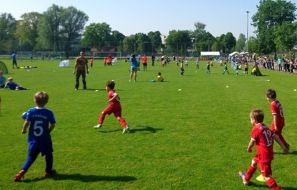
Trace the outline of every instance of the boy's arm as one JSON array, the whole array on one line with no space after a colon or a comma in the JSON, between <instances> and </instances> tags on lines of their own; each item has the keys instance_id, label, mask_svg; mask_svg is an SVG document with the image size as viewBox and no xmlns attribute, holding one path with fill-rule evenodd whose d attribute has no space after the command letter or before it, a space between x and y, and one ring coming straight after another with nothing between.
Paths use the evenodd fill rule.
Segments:
<instances>
[{"instance_id":1,"label":"boy's arm","mask_svg":"<svg viewBox=\"0 0 297 190\"><path fill-rule=\"evenodd\" d=\"M25 134L27 131L28 126L29 128L30 122L26 120L25 121L23 125L22 132L22 134Z\"/></svg>"},{"instance_id":2,"label":"boy's arm","mask_svg":"<svg viewBox=\"0 0 297 190\"><path fill-rule=\"evenodd\" d=\"M109 102L113 101L114 99L118 99L118 94L116 94L111 98L110 97Z\"/></svg>"},{"instance_id":3,"label":"boy's arm","mask_svg":"<svg viewBox=\"0 0 297 190\"><path fill-rule=\"evenodd\" d=\"M275 127L275 131L278 131L277 120L277 115L275 114L273 114L273 123Z\"/></svg>"},{"instance_id":4,"label":"boy's arm","mask_svg":"<svg viewBox=\"0 0 297 190\"><path fill-rule=\"evenodd\" d=\"M51 132L55 127L55 123L51 124L50 123L49 132Z\"/></svg>"},{"instance_id":5,"label":"boy's arm","mask_svg":"<svg viewBox=\"0 0 297 190\"><path fill-rule=\"evenodd\" d=\"M251 139L248 145L247 151L250 152L252 152L252 147L254 146L255 142L255 140L253 139Z\"/></svg>"}]
</instances>

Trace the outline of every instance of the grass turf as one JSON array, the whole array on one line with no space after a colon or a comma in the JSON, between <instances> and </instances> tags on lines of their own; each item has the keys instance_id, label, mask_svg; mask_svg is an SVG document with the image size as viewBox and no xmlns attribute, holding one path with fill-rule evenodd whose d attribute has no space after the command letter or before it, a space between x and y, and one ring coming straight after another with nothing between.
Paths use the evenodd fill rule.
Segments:
<instances>
[{"instance_id":1,"label":"grass turf","mask_svg":"<svg viewBox=\"0 0 297 190\"><path fill-rule=\"evenodd\" d=\"M265 123L270 124L271 116L265 94L266 89L273 88L277 90L278 97L284 108L286 123L283 134L291 145L293 153L285 156L281 154L279 146L275 144L275 158L273 162L273 175L281 186L287 189L297 189L297 168L296 145L297 123L295 114L297 98L297 81L296 76L273 71L261 70L266 76L260 77L246 76L241 73L237 77L229 66L230 75L222 75L223 67L215 64L210 74L206 74L206 62L200 62L200 68L196 73L193 61L185 70L185 76L180 76L178 68L174 62L163 68L157 63L155 67L149 66L147 72L139 71L137 82L129 82L129 63L122 62L110 67L104 67L102 62L96 61L87 78L88 90L74 90L73 59L69 68L58 68L58 61L18 60L19 66L30 65L39 67L29 70L24 69L12 70L9 63L10 76L30 90L22 91L0 90L2 100L0 120L0 145L1 151L0 190L25 189L31 190L40 189L158 189L265 189L265 185L256 181L257 172L250 187L244 187L237 174L239 170L245 170L250 163L255 151L251 154L246 152L251 128L249 121L249 112L254 108L265 109ZM45 163L41 155L30 169L21 183L14 183L13 178L27 157L27 135L21 135L22 120L20 116L22 112L33 106L33 94L40 90L48 91L50 98L47 107L53 110L56 116L57 124L52 136L54 147L54 167L59 174L52 179L42 179ZM106 81L111 79L116 80L116 88L121 98L123 114L131 129L130 133L122 135L120 126L114 116L107 117L102 129L96 130L92 128L97 122L98 115L107 104L107 95L104 88ZM155 79L159 70L165 78L164 83L149 81ZM10 63L9 59L4 62Z\"/></svg>"}]
</instances>

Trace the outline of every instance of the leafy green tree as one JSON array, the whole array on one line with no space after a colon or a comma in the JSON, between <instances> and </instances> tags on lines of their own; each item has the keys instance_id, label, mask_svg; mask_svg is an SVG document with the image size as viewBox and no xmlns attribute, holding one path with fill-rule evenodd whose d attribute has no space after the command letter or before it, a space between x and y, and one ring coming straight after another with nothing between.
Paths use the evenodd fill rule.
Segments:
<instances>
[{"instance_id":1,"label":"leafy green tree","mask_svg":"<svg viewBox=\"0 0 297 190\"><path fill-rule=\"evenodd\" d=\"M82 30L83 30L85 25L88 20L88 16L83 12L79 10L74 7L71 6L64 9L62 9L61 20L61 24L60 22L61 28L61 36L62 42L64 42L65 51L67 58L70 50L71 52L71 45L76 44L78 44L81 36Z\"/></svg>"},{"instance_id":2,"label":"leafy green tree","mask_svg":"<svg viewBox=\"0 0 297 190\"><path fill-rule=\"evenodd\" d=\"M26 13L21 16L22 19L17 22L16 31L15 37L19 40L22 51L23 50L31 51L36 47L38 35L38 25L40 21L42 15L40 13L34 12L28 12L30 13Z\"/></svg>"},{"instance_id":3,"label":"leafy green tree","mask_svg":"<svg viewBox=\"0 0 297 190\"><path fill-rule=\"evenodd\" d=\"M268 54L272 52L277 52L277 43L281 43L283 45L278 45L278 47L282 47L285 43L281 40L276 38L279 32L283 29L279 28L283 23L292 24L296 17L295 16L296 7L294 3L283 0L260 0L258 7L257 5L258 10L256 14L252 17L253 25L257 28L256 32L259 44L259 49L261 53ZM282 31L287 35L291 36L290 30L288 31Z\"/></svg>"},{"instance_id":4,"label":"leafy green tree","mask_svg":"<svg viewBox=\"0 0 297 190\"><path fill-rule=\"evenodd\" d=\"M236 39L231 32L230 32L226 33L226 34L223 41L224 43L225 48L225 52L223 53L229 53L233 51L235 47L236 43Z\"/></svg>"},{"instance_id":5,"label":"leafy green tree","mask_svg":"<svg viewBox=\"0 0 297 190\"><path fill-rule=\"evenodd\" d=\"M48 8L46 12L44 12L42 18L38 27L38 42L39 48L56 51L64 50L63 45L61 39L61 20L62 16L63 8L57 5L53 4L52 6Z\"/></svg>"},{"instance_id":6,"label":"leafy green tree","mask_svg":"<svg viewBox=\"0 0 297 190\"><path fill-rule=\"evenodd\" d=\"M255 36L254 38L253 36L249 38L248 42L249 52L260 53L261 53L259 49L259 41Z\"/></svg>"},{"instance_id":7,"label":"leafy green tree","mask_svg":"<svg viewBox=\"0 0 297 190\"><path fill-rule=\"evenodd\" d=\"M246 40L247 40L244 34L241 33L238 38L236 42L235 50L239 52L244 51L244 49L246 45Z\"/></svg>"},{"instance_id":8,"label":"leafy green tree","mask_svg":"<svg viewBox=\"0 0 297 190\"><path fill-rule=\"evenodd\" d=\"M123 48L123 41L125 37L125 35L120 32L116 30L115 30L111 32L112 43L111 46L119 48L121 51Z\"/></svg>"},{"instance_id":9,"label":"leafy green tree","mask_svg":"<svg viewBox=\"0 0 297 190\"><path fill-rule=\"evenodd\" d=\"M136 51L136 36L134 35L129 35L131 36L126 36L123 41L123 50L127 53L135 53Z\"/></svg>"},{"instance_id":10,"label":"leafy green tree","mask_svg":"<svg viewBox=\"0 0 297 190\"><path fill-rule=\"evenodd\" d=\"M190 48L192 45L190 31L185 30L179 31L173 30L171 31L170 31L165 41L166 41L166 47L168 51L176 53L178 55L185 55L188 48Z\"/></svg>"},{"instance_id":11,"label":"leafy green tree","mask_svg":"<svg viewBox=\"0 0 297 190\"><path fill-rule=\"evenodd\" d=\"M149 37L151 42L152 50L152 51L150 52L155 53L161 48L162 44L161 33L159 31L155 31L155 32L152 31L148 33L148 37Z\"/></svg>"},{"instance_id":12,"label":"leafy green tree","mask_svg":"<svg viewBox=\"0 0 297 190\"><path fill-rule=\"evenodd\" d=\"M95 48L100 49L109 46L110 42L112 41L111 28L107 23L91 23L90 25L86 26L85 31L83 34L83 36L82 43L87 46L97 47Z\"/></svg>"},{"instance_id":13,"label":"leafy green tree","mask_svg":"<svg viewBox=\"0 0 297 190\"><path fill-rule=\"evenodd\" d=\"M289 51L291 51L293 48L297 43L297 22L292 23L288 22L285 22L280 25L276 27L275 34L276 38L275 36L276 49L282 52Z\"/></svg>"},{"instance_id":14,"label":"leafy green tree","mask_svg":"<svg viewBox=\"0 0 297 190\"><path fill-rule=\"evenodd\" d=\"M196 29L192 32L191 36L193 40L193 45L195 50L199 52L204 51L210 51L215 41L215 39L212 34L206 31L205 29L206 25L202 23L198 22L194 24L195 28Z\"/></svg>"},{"instance_id":15,"label":"leafy green tree","mask_svg":"<svg viewBox=\"0 0 297 190\"><path fill-rule=\"evenodd\" d=\"M2 13L0 16L0 51L9 52L7 51L12 51L17 49L17 42L15 37L16 25L16 21L14 17L11 14L7 13Z\"/></svg>"},{"instance_id":16,"label":"leafy green tree","mask_svg":"<svg viewBox=\"0 0 297 190\"><path fill-rule=\"evenodd\" d=\"M151 45L151 41L150 39L146 34L142 33L138 33L135 35L136 39L136 49L137 53L142 53L142 54L147 52L151 52L152 47Z\"/></svg>"}]
</instances>

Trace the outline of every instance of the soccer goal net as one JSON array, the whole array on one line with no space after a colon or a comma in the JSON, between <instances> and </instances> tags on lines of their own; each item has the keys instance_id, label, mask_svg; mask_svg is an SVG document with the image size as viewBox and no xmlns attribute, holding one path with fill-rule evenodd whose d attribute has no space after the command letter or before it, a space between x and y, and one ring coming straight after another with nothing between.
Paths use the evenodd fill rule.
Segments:
<instances>
[{"instance_id":1,"label":"soccer goal net","mask_svg":"<svg viewBox=\"0 0 297 190\"><path fill-rule=\"evenodd\" d=\"M4 62L0 61L0 70L3 71L4 74L8 74L8 70L7 67Z\"/></svg>"}]
</instances>

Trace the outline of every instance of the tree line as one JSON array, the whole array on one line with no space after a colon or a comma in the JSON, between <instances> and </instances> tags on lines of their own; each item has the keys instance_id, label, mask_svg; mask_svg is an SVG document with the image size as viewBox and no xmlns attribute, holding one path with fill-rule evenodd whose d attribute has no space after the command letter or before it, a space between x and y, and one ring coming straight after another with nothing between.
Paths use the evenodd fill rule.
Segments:
<instances>
[{"instance_id":1,"label":"tree line","mask_svg":"<svg viewBox=\"0 0 297 190\"><path fill-rule=\"evenodd\" d=\"M297 42L297 25L295 13L296 9L296 5L290 1L282 0L260 0L257 6L257 11L252 17L252 25L256 28L255 35L248 39L241 33L237 40L231 32L215 37L205 29L206 25L200 22L194 23L195 28L193 31L189 30L171 30L167 36L163 36L159 31L151 31L147 33L137 33L133 35L126 36L117 30L113 30L107 23L92 23L86 26L89 17L82 11L72 6L66 8L54 4L43 13L33 12L24 13L20 20L16 20L10 13L0 13L0 53L8 53L12 51L61 51L65 52L66 56L75 54L82 49L88 49L95 48L99 51L113 51L131 53L145 53L149 54L164 53L179 55L185 55L190 52L195 53L203 51L219 51L224 54L234 51L246 51L248 46L249 52L255 52L260 54L281 53L292 51ZM165 43L161 42L164 37Z\"/></svg>"}]
</instances>

